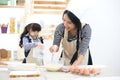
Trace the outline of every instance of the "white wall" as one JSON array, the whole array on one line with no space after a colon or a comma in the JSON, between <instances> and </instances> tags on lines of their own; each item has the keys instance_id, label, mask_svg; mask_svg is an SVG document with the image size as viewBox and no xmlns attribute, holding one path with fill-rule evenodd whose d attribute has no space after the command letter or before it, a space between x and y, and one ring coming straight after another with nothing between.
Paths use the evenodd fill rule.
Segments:
<instances>
[{"instance_id":1,"label":"white wall","mask_svg":"<svg viewBox=\"0 0 120 80\"><path fill-rule=\"evenodd\" d=\"M120 59L120 34L119 36L120 32L120 8L119 10L120 6L120 0L94 0L94 4L92 8L93 9L91 9L86 13L82 19L84 21L90 24L90 25L92 29L92 36L90 44L90 47L94 62L94 64L104 64L109 66L115 70L115 71L120 72L120 61L119 63Z\"/></svg>"},{"instance_id":2,"label":"white wall","mask_svg":"<svg viewBox=\"0 0 120 80\"><path fill-rule=\"evenodd\" d=\"M22 16L23 18L24 12L24 8L0 8L0 23L5 22L5 23L10 21L8 20L12 17L16 18L17 19L21 18Z\"/></svg>"}]
</instances>

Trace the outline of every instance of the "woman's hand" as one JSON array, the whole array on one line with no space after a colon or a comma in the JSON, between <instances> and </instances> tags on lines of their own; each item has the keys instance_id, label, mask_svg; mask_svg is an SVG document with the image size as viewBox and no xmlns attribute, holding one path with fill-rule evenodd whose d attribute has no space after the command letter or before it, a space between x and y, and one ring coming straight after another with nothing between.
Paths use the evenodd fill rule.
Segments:
<instances>
[{"instance_id":1,"label":"woman's hand","mask_svg":"<svg viewBox=\"0 0 120 80\"><path fill-rule=\"evenodd\" d=\"M67 66L62 66L64 67L61 67L60 71L68 73L66 72L69 72L71 67Z\"/></svg>"},{"instance_id":2,"label":"woman's hand","mask_svg":"<svg viewBox=\"0 0 120 80\"><path fill-rule=\"evenodd\" d=\"M56 52L58 52L59 48L57 45L54 45L49 48L49 49L51 53Z\"/></svg>"},{"instance_id":3,"label":"woman's hand","mask_svg":"<svg viewBox=\"0 0 120 80\"><path fill-rule=\"evenodd\" d=\"M80 54L79 55L77 59L76 59L72 65L73 66L78 66L82 61L84 56Z\"/></svg>"}]
</instances>

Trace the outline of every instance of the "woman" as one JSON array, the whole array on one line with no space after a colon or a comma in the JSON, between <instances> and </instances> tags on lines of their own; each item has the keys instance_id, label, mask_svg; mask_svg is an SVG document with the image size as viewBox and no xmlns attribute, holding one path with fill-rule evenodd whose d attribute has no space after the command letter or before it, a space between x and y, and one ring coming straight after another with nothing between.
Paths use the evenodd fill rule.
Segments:
<instances>
[{"instance_id":1,"label":"woman","mask_svg":"<svg viewBox=\"0 0 120 80\"><path fill-rule=\"evenodd\" d=\"M72 12L68 10L65 10L63 14L63 23L59 24L56 29L55 32L54 37L53 46L50 47L50 51L51 53L56 52L59 50L60 43L62 43L63 52L62 54L62 58L65 58L65 65L71 65L76 66L81 64L83 65L87 65L88 63L88 51L87 51L88 49L91 36L91 29L89 25L90 24L81 23L80 19Z\"/></svg>"},{"instance_id":2,"label":"woman","mask_svg":"<svg viewBox=\"0 0 120 80\"><path fill-rule=\"evenodd\" d=\"M37 23L30 23L25 26L23 33L21 34L21 36L20 36L20 42L19 45L22 48L23 46L24 50L26 50L24 52L25 57L23 61L23 63L26 63L27 61L26 61L26 58L28 58L29 56L32 56L32 57L29 57L32 58L31 61L29 61L30 59L28 59L29 62L31 62L31 61L35 61L35 59L33 60L33 56L32 56L33 54L31 54L33 52L33 48L39 47L39 49L43 47L43 39L38 37L40 31L41 31L41 25ZM32 50L32 51L31 51Z\"/></svg>"}]
</instances>

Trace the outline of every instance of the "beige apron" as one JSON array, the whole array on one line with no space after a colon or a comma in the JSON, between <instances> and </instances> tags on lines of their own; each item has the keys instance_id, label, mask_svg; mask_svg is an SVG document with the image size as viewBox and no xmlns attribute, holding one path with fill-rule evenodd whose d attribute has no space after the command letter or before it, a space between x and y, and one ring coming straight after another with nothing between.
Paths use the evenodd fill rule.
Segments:
<instances>
[{"instance_id":1,"label":"beige apron","mask_svg":"<svg viewBox=\"0 0 120 80\"><path fill-rule=\"evenodd\" d=\"M66 65L70 65L70 62L72 58L74 53L75 53L76 49L76 40L69 42L67 40L68 36L68 32L65 28L64 37L62 40L63 54L62 56L65 60L64 64ZM78 65L87 65L88 63L88 49L86 53L87 54L85 54L83 59L81 63ZM80 41L81 43L81 38Z\"/></svg>"},{"instance_id":2,"label":"beige apron","mask_svg":"<svg viewBox=\"0 0 120 80\"><path fill-rule=\"evenodd\" d=\"M42 58L37 58L33 57L33 49L35 48L32 48L29 53L26 59L26 63L36 63L38 65L43 65L43 61Z\"/></svg>"},{"instance_id":3,"label":"beige apron","mask_svg":"<svg viewBox=\"0 0 120 80\"><path fill-rule=\"evenodd\" d=\"M35 52L39 53L41 53L37 51L41 50L37 47L33 48L32 48L29 53L26 59L26 63L36 63L38 65L43 65L43 59L41 58L37 58L34 56ZM33 39L31 37L31 42L33 42Z\"/></svg>"}]
</instances>

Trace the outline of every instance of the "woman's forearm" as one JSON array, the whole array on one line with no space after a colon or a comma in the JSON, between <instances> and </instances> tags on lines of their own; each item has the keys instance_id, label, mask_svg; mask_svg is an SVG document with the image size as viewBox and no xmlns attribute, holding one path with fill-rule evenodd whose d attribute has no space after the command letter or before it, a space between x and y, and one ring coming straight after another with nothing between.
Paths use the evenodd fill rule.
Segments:
<instances>
[{"instance_id":1,"label":"woman's forearm","mask_svg":"<svg viewBox=\"0 0 120 80\"><path fill-rule=\"evenodd\" d=\"M79 55L78 57L72 65L73 66L78 66L82 61L84 56L80 54Z\"/></svg>"}]
</instances>

